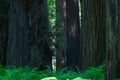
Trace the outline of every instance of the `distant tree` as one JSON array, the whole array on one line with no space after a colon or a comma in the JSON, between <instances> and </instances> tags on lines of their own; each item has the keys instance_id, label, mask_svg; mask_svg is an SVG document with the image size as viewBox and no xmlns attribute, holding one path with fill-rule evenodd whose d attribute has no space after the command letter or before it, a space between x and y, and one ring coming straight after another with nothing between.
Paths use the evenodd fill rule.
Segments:
<instances>
[{"instance_id":1,"label":"distant tree","mask_svg":"<svg viewBox=\"0 0 120 80\"><path fill-rule=\"evenodd\" d=\"M106 0L107 10L107 21L106 34L107 36L106 43L107 49L106 47L106 52L107 56L106 54L107 63L106 76L106 80L112 80L116 78L120 78L120 48L119 50L120 46L120 14L119 16L120 12L120 8L119 4L120 6L120 1L118 0L113 0L115 1L111 0Z\"/></svg>"},{"instance_id":2,"label":"distant tree","mask_svg":"<svg viewBox=\"0 0 120 80\"><path fill-rule=\"evenodd\" d=\"M66 14L65 10L66 11L65 7L66 8L65 0L56 0L56 21L55 30L56 44L57 45L56 48L57 64L57 68L58 66L60 68L65 67L66 63L65 46L65 22L66 16L65 18L64 12Z\"/></svg>"},{"instance_id":3,"label":"distant tree","mask_svg":"<svg viewBox=\"0 0 120 80\"><path fill-rule=\"evenodd\" d=\"M10 3L10 8L9 13L10 11L9 15L10 13L9 17L9 21L8 36L8 40L7 44L8 42L7 49L7 65L12 66L23 66L28 65L29 61L29 52L28 39L29 29L29 25L27 17L26 18L25 8L23 4L22 0L11 0Z\"/></svg>"},{"instance_id":4,"label":"distant tree","mask_svg":"<svg viewBox=\"0 0 120 80\"><path fill-rule=\"evenodd\" d=\"M67 66L71 69L76 69L76 67L81 67L82 65L82 50L80 45L83 45L81 44L80 43L80 39L82 39L80 35L80 30L79 17L79 13L78 0L66 0L66 40L67 38L66 43L66 48L67 62Z\"/></svg>"}]
</instances>

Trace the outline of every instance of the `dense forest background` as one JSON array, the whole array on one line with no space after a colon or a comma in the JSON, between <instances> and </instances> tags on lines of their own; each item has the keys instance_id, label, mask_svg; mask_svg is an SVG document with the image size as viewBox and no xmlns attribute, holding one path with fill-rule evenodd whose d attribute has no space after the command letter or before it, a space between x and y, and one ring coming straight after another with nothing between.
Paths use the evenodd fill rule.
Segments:
<instances>
[{"instance_id":1,"label":"dense forest background","mask_svg":"<svg viewBox=\"0 0 120 80\"><path fill-rule=\"evenodd\" d=\"M89 67L93 66L95 67L100 66L104 61L106 65L104 74L105 80L112 80L120 77L120 0L0 0L0 63L4 66L13 66L20 67L29 66L33 68L37 68L41 70L47 69L46 65L48 65L54 68L60 69L68 67L68 70L77 71L79 70L82 71L89 69Z\"/></svg>"}]
</instances>

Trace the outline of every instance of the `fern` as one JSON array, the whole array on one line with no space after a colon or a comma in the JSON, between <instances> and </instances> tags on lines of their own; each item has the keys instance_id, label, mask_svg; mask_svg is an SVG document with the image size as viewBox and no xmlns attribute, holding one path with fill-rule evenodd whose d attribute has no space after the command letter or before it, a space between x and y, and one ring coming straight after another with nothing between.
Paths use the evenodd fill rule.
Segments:
<instances>
[{"instance_id":1,"label":"fern","mask_svg":"<svg viewBox=\"0 0 120 80\"><path fill-rule=\"evenodd\" d=\"M104 80L104 71L105 65L102 65L96 68L95 67L91 67L87 70L83 72L80 73L79 71L79 73L71 71L66 71L69 69L65 68L61 70L60 69L55 72L57 73L53 73L52 68L51 70L51 66L50 68L49 65L47 70L39 71L35 70L37 69L32 69L32 68L25 66L27 67L20 68L22 67L17 68L12 66L13 67L9 67L3 68L1 64L0 69L0 80L49 80L47 79L54 80L84 80L88 79L95 80Z\"/></svg>"}]
</instances>

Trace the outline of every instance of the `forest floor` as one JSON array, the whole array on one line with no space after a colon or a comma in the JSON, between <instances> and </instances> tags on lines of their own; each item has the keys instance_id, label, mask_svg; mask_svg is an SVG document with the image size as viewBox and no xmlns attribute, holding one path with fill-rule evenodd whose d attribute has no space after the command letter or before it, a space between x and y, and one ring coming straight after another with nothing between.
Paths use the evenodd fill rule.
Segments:
<instances>
[{"instance_id":1,"label":"forest floor","mask_svg":"<svg viewBox=\"0 0 120 80\"><path fill-rule=\"evenodd\" d=\"M61 70L57 70L54 74L53 72L49 67L47 70L39 71L35 70L37 69L33 69L29 67L17 68L13 67L9 67L3 68L5 67L0 66L0 80L104 80L104 74L105 64L104 64L100 66L95 68L96 67L90 67L89 69L82 72L78 71L79 72L68 71L70 72L65 72L66 68L65 68Z\"/></svg>"}]
</instances>

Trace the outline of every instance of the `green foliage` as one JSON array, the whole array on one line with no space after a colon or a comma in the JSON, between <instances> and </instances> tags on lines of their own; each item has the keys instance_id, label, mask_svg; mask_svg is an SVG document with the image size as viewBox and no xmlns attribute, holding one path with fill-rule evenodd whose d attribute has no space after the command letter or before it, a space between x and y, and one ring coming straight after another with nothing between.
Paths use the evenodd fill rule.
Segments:
<instances>
[{"instance_id":1,"label":"green foliage","mask_svg":"<svg viewBox=\"0 0 120 80\"><path fill-rule=\"evenodd\" d=\"M55 77L50 77L41 79L42 80L57 80L57 78Z\"/></svg>"},{"instance_id":2,"label":"green foliage","mask_svg":"<svg viewBox=\"0 0 120 80\"><path fill-rule=\"evenodd\" d=\"M84 79L80 77L78 77L72 80L87 80L89 79Z\"/></svg>"},{"instance_id":3,"label":"green foliage","mask_svg":"<svg viewBox=\"0 0 120 80\"><path fill-rule=\"evenodd\" d=\"M35 70L37 69L33 69L29 67L18 68L12 67L3 68L0 64L0 80L89 80L87 79L96 80L104 80L104 74L105 64L104 64L100 66L95 68L96 67L91 67L87 70L83 72L78 73L76 72L70 71L66 72L67 70L67 68L61 70L57 70L57 72L55 73L52 72L51 68L47 67L49 68L47 70L39 71ZM118 80L120 79L115 79Z\"/></svg>"},{"instance_id":4,"label":"green foliage","mask_svg":"<svg viewBox=\"0 0 120 80\"><path fill-rule=\"evenodd\" d=\"M55 26L55 20L56 16L55 18L56 14L56 9L55 0L48 0L48 9L49 19L50 25L51 27Z\"/></svg>"},{"instance_id":5,"label":"green foliage","mask_svg":"<svg viewBox=\"0 0 120 80\"><path fill-rule=\"evenodd\" d=\"M87 70L82 73L81 76L89 79L96 80L104 80L104 76L105 64L102 65L96 68L95 67L91 67Z\"/></svg>"},{"instance_id":6,"label":"green foliage","mask_svg":"<svg viewBox=\"0 0 120 80\"><path fill-rule=\"evenodd\" d=\"M114 80L120 80L120 78L116 79Z\"/></svg>"},{"instance_id":7,"label":"green foliage","mask_svg":"<svg viewBox=\"0 0 120 80\"><path fill-rule=\"evenodd\" d=\"M49 0L47 1L48 3L48 10L49 20L50 30L55 37L55 41L57 42L57 51L60 52L64 50L65 46L65 38L64 32L63 28L64 30L63 22L61 22L61 17L62 19L61 15L62 16L60 13L56 12L56 0Z\"/></svg>"},{"instance_id":8,"label":"green foliage","mask_svg":"<svg viewBox=\"0 0 120 80\"><path fill-rule=\"evenodd\" d=\"M34 69L28 68L30 67L19 68L11 67L13 68L8 68L0 69L0 80L40 80L40 77L39 74L40 76L39 72L38 72ZM1 76L1 74L2 74L2 75Z\"/></svg>"}]
</instances>

